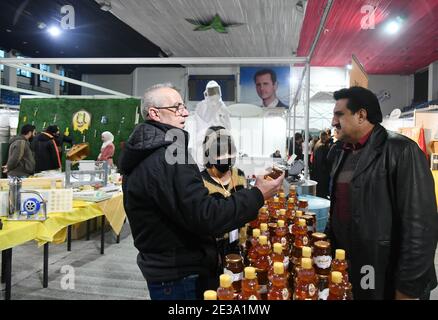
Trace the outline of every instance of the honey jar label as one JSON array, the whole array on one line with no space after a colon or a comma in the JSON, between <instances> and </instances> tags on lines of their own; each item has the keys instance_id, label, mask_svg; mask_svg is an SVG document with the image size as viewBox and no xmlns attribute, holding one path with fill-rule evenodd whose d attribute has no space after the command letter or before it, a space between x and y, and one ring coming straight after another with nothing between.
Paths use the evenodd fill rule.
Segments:
<instances>
[{"instance_id":1,"label":"honey jar label","mask_svg":"<svg viewBox=\"0 0 438 320\"><path fill-rule=\"evenodd\" d=\"M285 287L282 291L282 296L283 300L289 300L289 290L286 288Z\"/></svg>"},{"instance_id":2,"label":"honey jar label","mask_svg":"<svg viewBox=\"0 0 438 320\"><path fill-rule=\"evenodd\" d=\"M287 241L286 237L282 237L280 241L281 241L281 246L282 244L283 248L287 245Z\"/></svg>"},{"instance_id":3,"label":"honey jar label","mask_svg":"<svg viewBox=\"0 0 438 320\"><path fill-rule=\"evenodd\" d=\"M332 257L328 255L324 255L322 256L317 256L313 258L314 264L320 269L329 269L331 265Z\"/></svg>"},{"instance_id":4,"label":"honey jar label","mask_svg":"<svg viewBox=\"0 0 438 320\"><path fill-rule=\"evenodd\" d=\"M329 292L329 288L326 288L321 291L319 291L318 298L320 300L327 300L328 298Z\"/></svg>"},{"instance_id":5,"label":"honey jar label","mask_svg":"<svg viewBox=\"0 0 438 320\"><path fill-rule=\"evenodd\" d=\"M228 274L232 279L232 283L233 282L241 281L243 278L243 272L238 273L234 273L231 271L225 268L224 269L224 274Z\"/></svg>"},{"instance_id":6,"label":"honey jar label","mask_svg":"<svg viewBox=\"0 0 438 320\"><path fill-rule=\"evenodd\" d=\"M308 238L307 236L304 236L302 242L303 240L303 245L305 246L309 243Z\"/></svg>"},{"instance_id":7,"label":"honey jar label","mask_svg":"<svg viewBox=\"0 0 438 320\"><path fill-rule=\"evenodd\" d=\"M316 288L312 282L311 284L309 284L308 288L308 292L311 297L313 297L316 293Z\"/></svg>"},{"instance_id":8,"label":"honey jar label","mask_svg":"<svg viewBox=\"0 0 438 320\"><path fill-rule=\"evenodd\" d=\"M289 262L290 260L288 256L285 256L283 262L284 266L284 270L288 270L289 266Z\"/></svg>"}]
</instances>

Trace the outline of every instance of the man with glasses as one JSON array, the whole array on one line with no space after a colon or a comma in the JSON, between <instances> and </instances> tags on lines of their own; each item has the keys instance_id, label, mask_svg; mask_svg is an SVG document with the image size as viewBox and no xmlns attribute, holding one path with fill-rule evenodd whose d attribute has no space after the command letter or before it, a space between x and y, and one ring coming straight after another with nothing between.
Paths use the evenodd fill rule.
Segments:
<instances>
[{"instance_id":1,"label":"man with glasses","mask_svg":"<svg viewBox=\"0 0 438 320\"><path fill-rule=\"evenodd\" d=\"M160 84L146 90L142 107L142 116L146 121L135 128L128 141L121 158L120 165L123 175L124 206L129 220L134 240L134 244L139 251L137 262L147 282L151 298L168 300L200 298L204 290L217 288L216 270L219 261L215 238L242 226L256 217L265 200L273 196L278 190L283 180L283 176L273 181L257 179L255 187L250 190L240 190L226 199L218 199L210 196L197 166L188 153L188 133L183 130L189 113L179 93L169 84Z\"/></svg>"}]
</instances>

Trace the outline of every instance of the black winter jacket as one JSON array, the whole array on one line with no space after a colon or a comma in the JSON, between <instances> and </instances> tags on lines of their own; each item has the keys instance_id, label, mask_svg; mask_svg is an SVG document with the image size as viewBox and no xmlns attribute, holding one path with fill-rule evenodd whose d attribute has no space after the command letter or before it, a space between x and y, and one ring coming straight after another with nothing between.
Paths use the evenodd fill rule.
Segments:
<instances>
[{"instance_id":1,"label":"black winter jacket","mask_svg":"<svg viewBox=\"0 0 438 320\"><path fill-rule=\"evenodd\" d=\"M56 142L53 137L50 137L44 133L40 133L35 137L33 141L32 146L34 152L35 160L35 172L37 173L43 171L51 170L55 170L60 168L58 161L58 157L56 148L54 142Z\"/></svg>"},{"instance_id":2,"label":"black winter jacket","mask_svg":"<svg viewBox=\"0 0 438 320\"><path fill-rule=\"evenodd\" d=\"M354 299L394 299L395 289L411 297L419 297L436 286L437 282L434 265L434 260L438 237L438 216L434 190L434 182L426 158L415 142L399 134L387 131L381 125L376 125L364 149L350 185L352 213L351 232L352 250L346 254L350 261L350 272L353 288ZM333 166L331 183L335 182L346 154L343 150ZM338 221L331 214L326 232L332 240L332 247L337 248L336 237L331 226ZM331 200L335 201L334 185L331 185ZM373 278L369 265L374 268L375 273ZM375 286L367 286L374 280ZM360 284L365 284L363 289Z\"/></svg>"},{"instance_id":3,"label":"black winter jacket","mask_svg":"<svg viewBox=\"0 0 438 320\"><path fill-rule=\"evenodd\" d=\"M258 188L238 191L226 199L216 199L208 195L208 190L204 185L199 169L187 152L188 138L187 132L158 122L148 121L137 126L131 135L121 156L120 165L123 177L124 205L134 239L134 244L139 251L138 264L147 281L156 282L172 281L193 274L210 277L216 275L218 263L218 254L215 242L215 237L231 231L256 218L259 209L264 203L263 195ZM166 150L171 150L176 144L186 152L185 160L193 164L169 164L166 160ZM181 145L181 139L172 144L172 139L166 139L166 133L170 128L184 134L185 140Z\"/></svg>"}]
</instances>

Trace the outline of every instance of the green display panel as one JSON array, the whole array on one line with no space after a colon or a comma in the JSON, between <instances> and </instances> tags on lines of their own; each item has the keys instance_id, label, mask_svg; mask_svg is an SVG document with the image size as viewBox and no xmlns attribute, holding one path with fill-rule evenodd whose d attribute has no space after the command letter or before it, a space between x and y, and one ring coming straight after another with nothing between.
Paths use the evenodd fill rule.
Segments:
<instances>
[{"instance_id":1,"label":"green display panel","mask_svg":"<svg viewBox=\"0 0 438 320\"><path fill-rule=\"evenodd\" d=\"M68 128L70 135L73 139L75 144L84 142L88 142L90 146L90 154L88 160L96 160L102 144L101 137L101 133L105 131L110 131L115 137L114 142L115 148L114 164L116 164L121 150L121 145L126 141L133 130L137 121L142 117L139 115L141 103L139 99L78 99L48 98L46 99L22 99L20 109L18 133L23 125L28 123L35 125L38 132L42 131L48 126L54 124L58 125L62 134ZM73 129L73 116L76 112L84 110L91 114L90 128L82 133ZM65 152L63 156L65 159Z\"/></svg>"}]
</instances>

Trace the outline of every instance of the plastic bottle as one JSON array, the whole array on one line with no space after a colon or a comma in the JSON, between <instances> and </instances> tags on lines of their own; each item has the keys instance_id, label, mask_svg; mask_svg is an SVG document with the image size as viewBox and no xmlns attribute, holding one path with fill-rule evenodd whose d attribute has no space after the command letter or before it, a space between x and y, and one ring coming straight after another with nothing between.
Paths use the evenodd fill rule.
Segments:
<instances>
[{"instance_id":1,"label":"plastic bottle","mask_svg":"<svg viewBox=\"0 0 438 320\"><path fill-rule=\"evenodd\" d=\"M227 274L222 274L220 277L220 285L218 289L217 290L217 299L220 300L234 300L234 290L232 286L232 281L231 277Z\"/></svg>"},{"instance_id":2,"label":"plastic bottle","mask_svg":"<svg viewBox=\"0 0 438 320\"><path fill-rule=\"evenodd\" d=\"M317 300L318 298L317 280L315 272L312 266L312 260L308 258L301 258L301 268L297 276L297 281L294 292L294 300Z\"/></svg>"},{"instance_id":3,"label":"plastic bottle","mask_svg":"<svg viewBox=\"0 0 438 320\"><path fill-rule=\"evenodd\" d=\"M274 272L272 279L272 285L269 291L267 296L268 300L289 300L291 296L290 292L287 286L287 277L286 277L283 263L279 262L274 262L273 268Z\"/></svg>"},{"instance_id":4,"label":"plastic bottle","mask_svg":"<svg viewBox=\"0 0 438 320\"><path fill-rule=\"evenodd\" d=\"M246 267L244 271L245 278L242 281L242 290L239 296L239 300L261 300L260 293L259 295L258 288L258 282L255 268L251 267Z\"/></svg>"}]
</instances>

